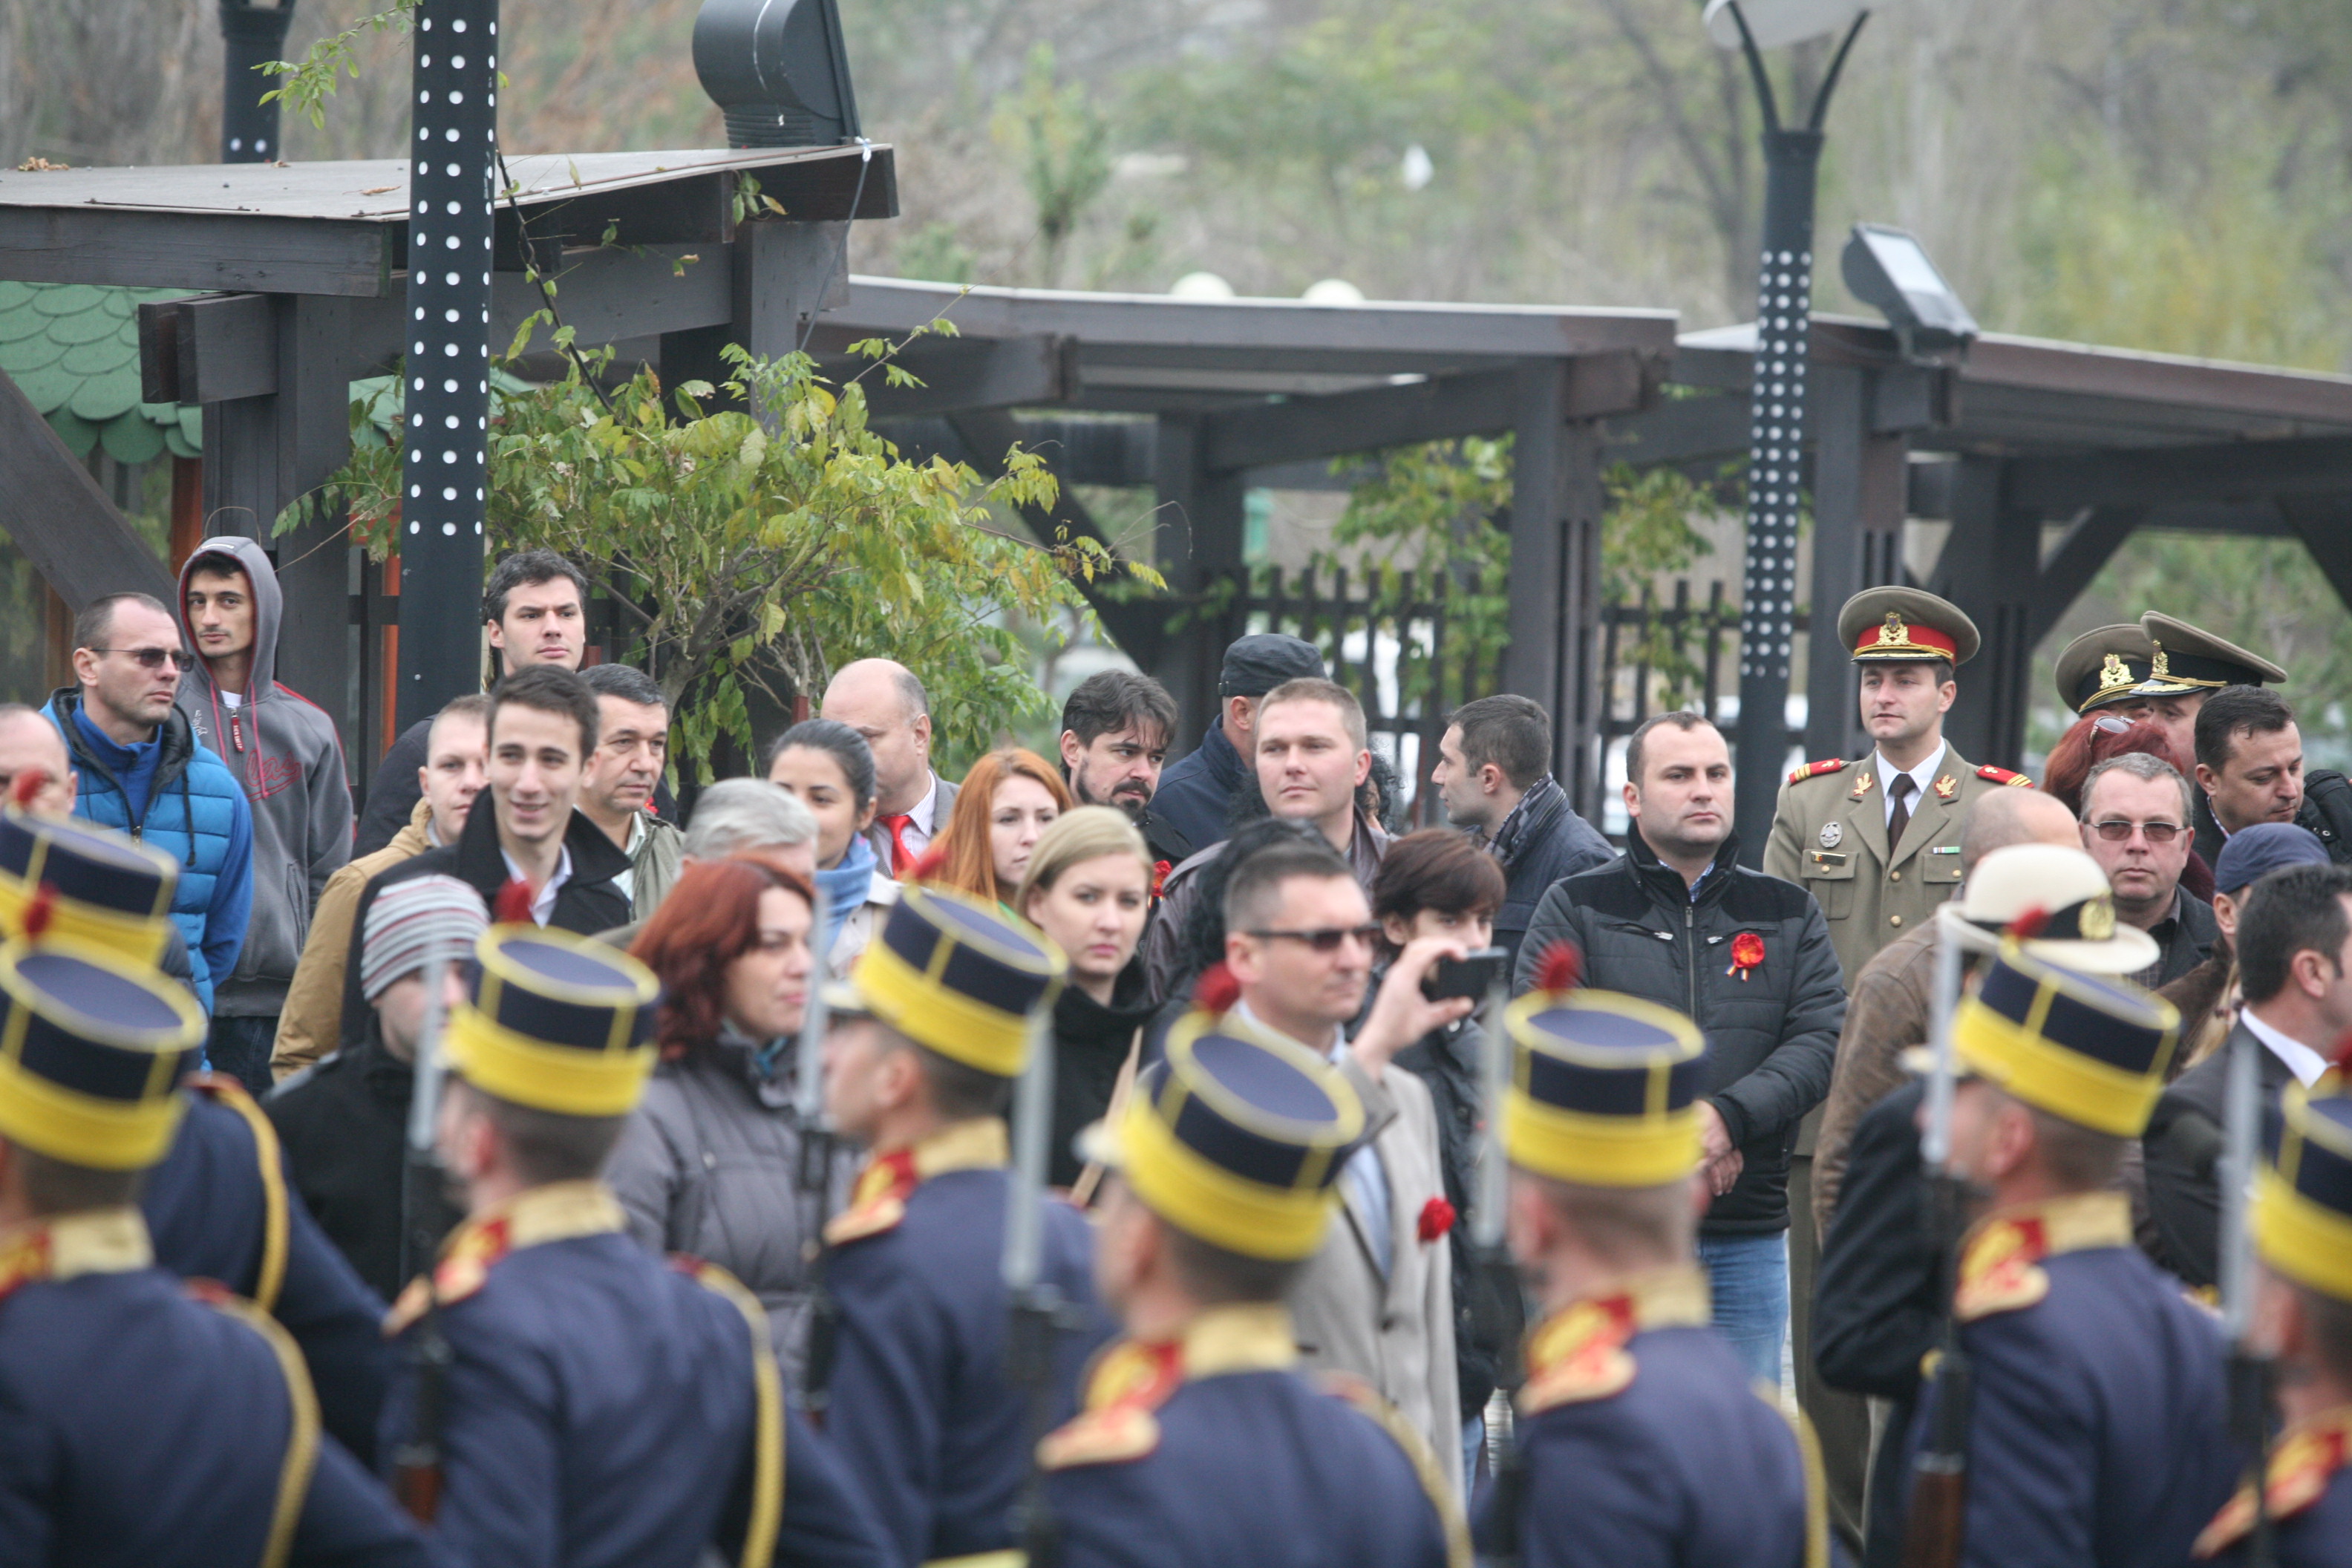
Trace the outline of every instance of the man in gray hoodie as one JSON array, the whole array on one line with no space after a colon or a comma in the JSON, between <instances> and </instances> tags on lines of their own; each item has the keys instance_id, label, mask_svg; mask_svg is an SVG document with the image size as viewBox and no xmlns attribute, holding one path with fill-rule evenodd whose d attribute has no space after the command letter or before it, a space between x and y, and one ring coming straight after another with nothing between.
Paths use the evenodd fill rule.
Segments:
<instances>
[{"instance_id":1,"label":"man in gray hoodie","mask_svg":"<svg viewBox=\"0 0 2352 1568\"><path fill-rule=\"evenodd\" d=\"M218 754L244 786L253 817L253 903L244 944L233 974L216 984L208 1057L214 1068L232 1073L258 1097L272 1084L268 1063L280 1011L305 942L314 904L329 878L350 858L352 840L352 802L336 725L327 713L273 679L282 602L279 585L261 545L243 537L222 536L207 541L184 565L180 582L181 619L187 641L199 656L178 688L177 701L201 743Z\"/></svg>"}]
</instances>

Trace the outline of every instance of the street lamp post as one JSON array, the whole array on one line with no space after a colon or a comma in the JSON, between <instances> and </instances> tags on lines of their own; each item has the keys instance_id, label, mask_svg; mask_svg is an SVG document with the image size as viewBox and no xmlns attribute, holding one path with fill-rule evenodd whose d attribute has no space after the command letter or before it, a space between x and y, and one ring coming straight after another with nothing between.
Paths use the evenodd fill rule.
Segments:
<instances>
[{"instance_id":1,"label":"street lamp post","mask_svg":"<svg viewBox=\"0 0 2352 1568\"><path fill-rule=\"evenodd\" d=\"M415 26L409 180L408 288L404 325L404 458L398 547L401 569L397 719L404 727L430 717L456 696L478 690L487 475L488 381L496 160L498 0L420 0Z\"/></svg>"},{"instance_id":2,"label":"street lamp post","mask_svg":"<svg viewBox=\"0 0 2352 1568\"><path fill-rule=\"evenodd\" d=\"M1786 715L1797 574L1796 562L1805 440L1814 206L1824 119L1842 70L1868 12L1848 0L1719 0L1705 15L1711 36L1742 49L1759 98L1767 177L1758 295L1741 624L1735 818L1743 863L1760 865L1774 811L1788 741ZM1842 28L1844 36L1802 124L1783 126L1761 49Z\"/></svg>"},{"instance_id":3,"label":"street lamp post","mask_svg":"<svg viewBox=\"0 0 2352 1568\"><path fill-rule=\"evenodd\" d=\"M221 159L227 163L272 162L281 156L278 133L280 118L278 103L259 101L277 84L259 73L258 67L281 58L296 0L220 0L219 18L224 47L224 92L222 105Z\"/></svg>"}]
</instances>

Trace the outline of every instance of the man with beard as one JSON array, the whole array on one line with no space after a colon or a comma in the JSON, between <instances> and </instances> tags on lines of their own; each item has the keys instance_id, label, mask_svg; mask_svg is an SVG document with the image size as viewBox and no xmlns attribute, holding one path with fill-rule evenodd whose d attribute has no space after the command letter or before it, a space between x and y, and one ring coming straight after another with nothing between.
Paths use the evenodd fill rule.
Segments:
<instances>
[{"instance_id":1,"label":"man with beard","mask_svg":"<svg viewBox=\"0 0 2352 1568\"><path fill-rule=\"evenodd\" d=\"M1170 867L1191 857L1200 846L1150 810L1179 717L1173 697L1157 680L1130 671L1108 668L1087 679L1072 690L1064 707L1059 749L1066 779L1079 804L1109 805L1125 813L1143 833L1153 859Z\"/></svg>"}]
</instances>

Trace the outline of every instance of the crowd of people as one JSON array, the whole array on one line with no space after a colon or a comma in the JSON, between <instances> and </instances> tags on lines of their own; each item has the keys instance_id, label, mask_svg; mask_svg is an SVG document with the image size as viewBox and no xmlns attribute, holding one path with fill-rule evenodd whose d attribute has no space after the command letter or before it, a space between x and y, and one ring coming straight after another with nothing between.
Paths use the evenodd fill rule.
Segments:
<instances>
[{"instance_id":1,"label":"crowd of people","mask_svg":"<svg viewBox=\"0 0 2352 1568\"><path fill-rule=\"evenodd\" d=\"M1185 716L1157 681L1113 668L1070 692L1054 758L1007 746L944 778L921 680L885 658L848 663L743 776L671 797L669 696L643 670L585 660L585 577L550 552L499 561L483 600L495 679L398 737L355 811L334 723L272 676L280 594L259 548L223 538L188 560L177 607L120 594L78 617L71 686L0 716L0 1562L1001 1564L2352 1564L2352 784L2308 772L2275 664L2165 616L2086 633L2057 663L2073 725L2041 781L1962 760L1942 732L1978 631L1931 594L1873 588L1840 615L1872 751L1790 774L1759 864L1731 832L1732 754L1707 715L1662 713L1627 740L1622 849L1574 809L1542 706L1499 693L1448 715L1429 780L1444 825L1406 832L1357 699L1299 638L1256 633L1231 645L1200 745L1170 763ZM2231 1141L2249 1115L2271 1126L2258 1196ZM2268 1367L2274 1401L2252 1415L2231 1366Z\"/></svg>"}]
</instances>

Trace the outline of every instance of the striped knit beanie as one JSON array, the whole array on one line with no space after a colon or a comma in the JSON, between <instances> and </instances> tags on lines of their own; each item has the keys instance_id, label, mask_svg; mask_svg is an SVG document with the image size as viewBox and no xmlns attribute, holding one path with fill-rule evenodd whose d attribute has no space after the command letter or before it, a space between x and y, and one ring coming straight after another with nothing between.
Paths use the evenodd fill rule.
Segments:
<instances>
[{"instance_id":1,"label":"striped knit beanie","mask_svg":"<svg viewBox=\"0 0 2352 1568\"><path fill-rule=\"evenodd\" d=\"M393 982L416 972L436 957L453 963L464 962L488 924L481 896L466 882L449 875L431 875L398 882L383 889L367 912L360 977L362 995L372 1005Z\"/></svg>"}]
</instances>

